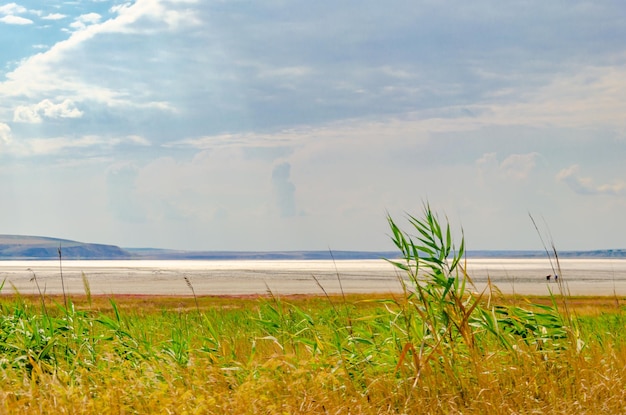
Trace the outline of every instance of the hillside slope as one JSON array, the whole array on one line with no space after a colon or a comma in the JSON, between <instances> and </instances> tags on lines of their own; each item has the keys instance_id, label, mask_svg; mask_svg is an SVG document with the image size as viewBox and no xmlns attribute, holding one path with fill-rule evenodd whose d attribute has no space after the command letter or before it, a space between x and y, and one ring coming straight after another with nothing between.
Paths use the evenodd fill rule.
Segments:
<instances>
[{"instance_id":1,"label":"hillside slope","mask_svg":"<svg viewBox=\"0 0 626 415\"><path fill-rule=\"evenodd\" d=\"M46 237L15 235L0 235L0 259L55 259L59 257L58 251L60 247L63 259L120 259L131 258L132 255L127 251L117 246L113 245L86 243L63 239Z\"/></svg>"}]
</instances>

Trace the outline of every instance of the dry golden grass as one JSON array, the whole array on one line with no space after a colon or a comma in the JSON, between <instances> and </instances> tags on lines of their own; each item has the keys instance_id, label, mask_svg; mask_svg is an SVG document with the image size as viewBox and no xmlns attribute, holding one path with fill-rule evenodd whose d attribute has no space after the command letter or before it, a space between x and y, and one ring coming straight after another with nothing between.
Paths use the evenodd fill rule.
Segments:
<instances>
[{"instance_id":1,"label":"dry golden grass","mask_svg":"<svg viewBox=\"0 0 626 415\"><path fill-rule=\"evenodd\" d=\"M280 298L281 302L305 311L320 325L316 333L321 337L322 347L317 351L288 339L272 339L255 325L260 310L274 300L266 298L197 297L200 314L209 317L221 335L219 349L213 354L200 351L205 334L199 326L203 320L194 321L189 337L189 361L181 364L156 352L153 358L128 358L116 351L120 346L117 340L99 342L95 362L88 364L60 365L51 371L35 364L30 372L4 364L0 372L0 413L15 414L171 413L176 414L393 414L397 413L452 414L531 414L611 414L622 413L626 405L626 342L601 319L607 316L626 319L615 298L601 297L568 299L571 309L589 322L582 327L587 331L584 350L541 351L520 342L513 353L494 346L469 355L441 356L425 367L416 382L414 368L409 364L398 364L399 355L372 356L370 361L349 362L349 352L333 350L332 331L338 328L322 326L335 311L348 313L355 329L381 307L379 301L386 296L350 295L344 300L340 297L291 296ZM176 319L188 318L190 322L199 315L194 298L188 297L115 296L115 303L128 323L133 337L148 330L155 345L167 340ZM113 316L114 311L108 297L72 297L76 309ZM440 366L437 359L456 359L453 366ZM27 297L22 300L35 308L39 299ZM51 297L46 299L51 308L63 299ZM502 303L520 300L503 296ZM542 303L549 299L533 298L533 303ZM375 359L390 359L387 366ZM341 309L332 311L331 302ZM4 303L16 300L4 297Z\"/></svg>"}]
</instances>

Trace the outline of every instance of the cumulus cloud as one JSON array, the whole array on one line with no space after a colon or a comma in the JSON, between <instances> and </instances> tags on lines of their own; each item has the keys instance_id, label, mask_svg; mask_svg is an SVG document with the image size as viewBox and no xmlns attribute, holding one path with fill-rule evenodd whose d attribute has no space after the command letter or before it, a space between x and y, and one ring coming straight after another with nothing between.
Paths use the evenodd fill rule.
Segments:
<instances>
[{"instance_id":1,"label":"cumulus cloud","mask_svg":"<svg viewBox=\"0 0 626 415\"><path fill-rule=\"evenodd\" d=\"M9 3L4 5L0 6L0 14L10 15L11 14L17 14L24 13L28 10L26 8L22 6L15 3Z\"/></svg>"},{"instance_id":2,"label":"cumulus cloud","mask_svg":"<svg viewBox=\"0 0 626 415\"><path fill-rule=\"evenodd\" d=\"M7 24L18 25L27 25L35 23L32 20L18 16L12 15L5 15L7 16L0 17L0 22Z\"/></svg>"},{"instance_id":3,"label":"cumulus cloud","mask_svg":"<svg viewBox=\"0 0 626 415\"><path fill-rule=\"evenodd\" d=\"M31 20L17 15L27 12L27 9L15 3L10 3L0 6L0 14L4 15L0 18L0 22L7 24L16 25L26 25L31 24L34 22Z\"/></svg>"},{"instance_id":4,"label":"cumulus cloud","mask_svg":"<svg viewBox=\"0 0 626 415\"><path fill-rule=\"evenodd\" d=\"M77 30L81 30L91 25L96 24L101 20L102 16L97 13L89 13L81 15L72 23L70 25L71 28Z\"/></svg>"},{"instance_id":5,"label":"cumulus cloud","mask_svg":"<svg viewBox=\"0 0 626 415\"><path fill-rule=\"evenodd\" d=\"M276 199L276 203L280 213L281 217L290 217L295 216L296 212L295 194L296 188L294 184L290 180L290 172L291 166L288 162L284 162L275 166L272 172L272 183L275 191Z\"/></svg>"},{"instance_id":6,"label":"cumulus cloud","mask_svg":"<svg viewBox=\"0 0 626 415\"><path fill-rule=\"evenodd\" d=\"M0 81L0 109L11 101L13 109L19 106L15 119L24 122L40 122L44 117L24 99L41 100L47 97L66 97L75 102L88 103L111 122L113 117L116 121L134 123L137 115L144 117L148 114L177 111L173 96L180 95L185 96L194 83L189 80L198 78L188 73L188 68L172 71L173 65L195 60L200 54L194 53L190 42L182 38L172 37L173 43L189 44L189 48L172 48L159 46L165 33L169 36L177 36L176 30L186 31L190 26L186 23L197 21L193 10L188 10L192 3L155 0L140 0L114 9L106 17L98 13L87 13L75 18L70 36L53 44L45 51L26 57ZM135 34L145 34L159 37L159 42L147 37L134 38ZM4 8L5 12L29 11L12 6ZM180 80L172 79L172 74L180 73ZM52 14L49 18L61 18L60 14Z\"/></svg>"},{"instance_id":7,"label":"cumulus cloud","mask_svg":"<svg viewBox=\"0 0 626 415\"><path fill-rule=\"evenodd\" d=\"M563 169L557 174L556 179L567 184L574 192L584 195L599 195L622 196L626 196L626 182L619 180L617 180L612 183L599 184L595 184L592 178L579 175L580 165L573 165Z\"/></svg>"},{"instance_id":8,"label":"cumulus cloud","mask_svg":"<svg viewBox=\"0 0 626 415\"><path fill-rule=\"evenodd\" d=\"M531 153L523 154L513 154L509 156L500 163L500 168L506 176L519 180L522 180L527 178L534 168L536 164L536 160L539 154L535 152Z\"/></svg>"},{"instance_id":9,"label":"cumulus cloud","mask_svg":"<svg viewBox=\"0 0 626 415\"><path fill-rule=\"evenodd\" d=\"M0 143L8 144L12 141L11 129L7 124L1 123L0 124Z\"/></svg>"},{"instance_id":10,"label":"cumulus cloud","mask_svg":"<svg viewBox=\"0 0 626 415\"><path fill-rule=\"evenodd\" d=\"M495 172L499 176L517 180L523 180L527 179L536 166L536 161L540 154L536 152L521 154L513 154L509 155L500 162L495 152L489 152L482 155L476 162L477 167L482 171L491 174Z\"/></svg>"},{"instance_id":11,"label":"cumulus cloud","mask_svg":"<svg viewBox=\"0 0 626 415\"><path fill-rule=\"evenodd\" d=\"M48 99L46 99L36 104L29 106L19 106L15 109L13 119L15 122L34 123L41 123L44 118L52 119L67 118L79 118L83 116L83 112L79 110L71 99L66 99L57 104Z\"/></svg>"},{"instance_id":12,"label":"cumulus cloud","mask_svg":"<svg viewBox=\"0 0 626 415\"><path fill-rule=\"evenodd\" d=\"M50 14L43 16L42 19L47 20L60 20L66 18L67 16L63 14L59 13L50 13Z\"/></svg>"},{"instance_id":13,"label":"cumulus cloud","mask_svg":"<svg viewBox=\"0 0 626 415\"><path fill-rule=\"evenodd\" d=\"M198 17L198 11L184 6L198 3L195 1L173 1L169 2L165 1L143 1L139 0L132 4L124 4L113 6L110 10L118 14L118 18L108 22L109 24L106 30L116 31L128 33L135 32L150 32L154 30L154 23L165 23L168 30L175 30L182 26L193 26L201 24L201 20Z\"/></svg>"}]
</instances>

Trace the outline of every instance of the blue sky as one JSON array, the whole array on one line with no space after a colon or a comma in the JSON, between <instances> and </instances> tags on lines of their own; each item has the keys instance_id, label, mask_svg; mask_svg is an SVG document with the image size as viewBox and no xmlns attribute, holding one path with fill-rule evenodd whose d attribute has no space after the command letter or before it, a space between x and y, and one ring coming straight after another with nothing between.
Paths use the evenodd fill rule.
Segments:
<instances>
[{"instance_id":1,"label":"blue sky","mask_svg":"<svg viewBox=\"0 0 626 415\"><path fill-rule=\"evenodd\" d=\"M527 214L531 213L560 249L626 248L626 27L626 8L621 1L390 1L280 1L142 0L134 1L0 2L0 233L52 236L125 246L208 250L391 249L385 214L400 218L406 213L419 215L426 200L459 232L462 227L469 249L539 249L543 248Z\"/></svg>"}]
</instances>

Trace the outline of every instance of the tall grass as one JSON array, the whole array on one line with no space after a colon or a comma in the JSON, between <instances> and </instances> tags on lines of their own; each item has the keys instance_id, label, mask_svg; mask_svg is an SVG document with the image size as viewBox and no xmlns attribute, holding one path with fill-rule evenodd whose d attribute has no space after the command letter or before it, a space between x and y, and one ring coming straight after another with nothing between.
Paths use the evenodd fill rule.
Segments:
<instances>
[{"instance_id":1,"label":"tall grass","mask_svg":"<svg viewBox=\"0 0 626 415\"><path fill-rule=\"evenodd\" d=\"M626 315L610 298L610 307L583 315L562 312L559 292L546 301L527 301L524 307L511 303L492 286L478 293L466 271L463 237L457 245L450 228L426 204L422 217L407 216L409 231L404 231L393 218L388 218L392 237L402 259L390 261L408 277L402 295L328 295L319 284L322 295L315 297L282 297L272 293L258 298L217 298L196 296L191 280L184 278L192 297L135 299L92 297L86 276L84 280L86 296L61 299L45 295L45 290L36 298L8 295L0 297L0 413L293 413L310 414L495 413L619 413L626 402L626 336L622 333ZM577 310L574 301L567 307Z\"/></svg>"}]
</instances>

